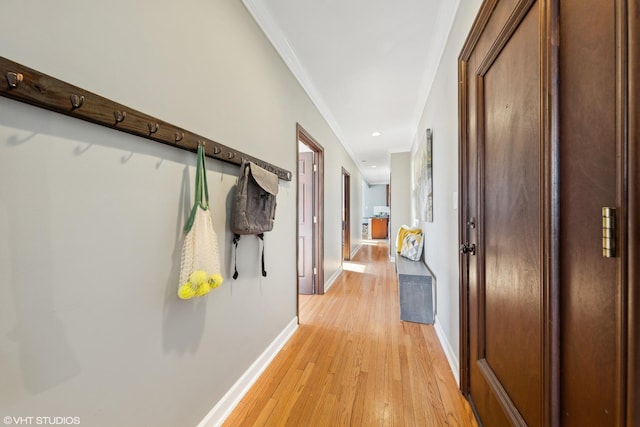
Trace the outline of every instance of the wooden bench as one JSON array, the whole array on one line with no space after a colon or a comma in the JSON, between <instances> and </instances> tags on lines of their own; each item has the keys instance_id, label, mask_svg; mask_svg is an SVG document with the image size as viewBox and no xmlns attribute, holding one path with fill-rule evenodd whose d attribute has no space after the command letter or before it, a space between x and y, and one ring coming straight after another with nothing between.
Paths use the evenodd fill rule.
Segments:
<instances>
[{"instance_id":1,"label":"wooden bench","mask_svg":"<svg viewBox=\"0 0 640 427\"><path fill-rule=\"evenodd\" d=\"M400 315L400 320L428 324L433 324L435 319L433 295L433 278L426 266L422 261L413 261L396 253L395 261L399 287Z\"/></svg>"}]
</instances>

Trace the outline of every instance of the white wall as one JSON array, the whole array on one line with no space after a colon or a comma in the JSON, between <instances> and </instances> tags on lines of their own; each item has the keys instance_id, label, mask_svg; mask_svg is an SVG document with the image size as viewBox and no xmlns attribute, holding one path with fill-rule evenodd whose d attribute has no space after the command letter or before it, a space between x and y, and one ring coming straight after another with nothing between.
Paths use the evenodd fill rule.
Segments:
<instances>
[{"instance_id":1,"label":"white wall","mask_svg":"<svg viewBox=\"0 0 640 427\"><path fill-rule=\"evenodd\" d=\"M231 237L228 228L228 199L236 180L237 167L209 159L207 165L214 220L223 258L225 283L201 300L181 301L176 296L182 230L193 193L195 155L0 97L0 379L0 413L4 416L79 416L83 426L195 426L296 316L296 183L281 181L275 228L266 238L267 279L259 276L257 240L243 237L239 259L240 279L231 280ZM326 188L339 188L342 166L350 171L353 183L361 182L360 174L312 103L238 0L164 2L115 0L108 2L22 0L0 15L0 51L3 56L295 172L297 121L326 149ZM340 267L340 194L327 192L325 199L326 269L333 272ZM354 186L352 205L357 225L361 216L361 192Z\"/></svg>"},{"instance_id":2,"label":"white wall","mask_svg":"<svg viewBox=\"0 0 640 427\"><path fill-rule=\"evenodd\" d=\"M411 196L412 192L411 187L412 183L411 170L411 153L407 152L403 153L390 153L390 200L391 204L390 209L390 253L392 256L396 254L396 238L399 228L404 224L411 225Z\"/></svg>"},{"instance_id":3,"label":"white wall","mask_svg":"<svg viewBox=\"0 0 640 427\"><path fill-rule=\"evenodd\" d=\"M364 217L369 217L373 215L373 206L387 206L387 185L369 185L365 182L363 182L363 213Z\"/></svg>"},{"instance_id":4,"label":"white wall","mask_svg":"<svg viewBox=\"0 0 640 427\"><path fill-rule=\"evenodd\" d=\"M358 168L339 143L335 143L330 146L325 142L337 141L335 136L326 125L317 130L313 127L304 126L306 130L322 145L326 154L328 150L334 154L325 158L325 168L324 172L325 184L324 212L325 242L324 274L325 282L333 277L342 269L342 196L341 192L343 175L342 174L342 166L350 174L351 194L350 200L351 204L351 242L352 248L360 243L362 239L361 232L362 204L361 182L362 178Z\"/></svg>"},{"instance_id":5,"label":"white wall","mask_svg":"<svg viewBox=\"0 0 640 427\"><path fill-rule=\"evenodd\" d=\"M352 257L358 249L362 241L362 227L363 209L362 202L363 198L362 194L363 180L358 170L354 170L355 174L355 180L353 175L350 180L350 210L351 208L350 216L350 237L351 243L350 252ZM325 282L328 277L329 276L325 276Z\"/></svg>"},{"instance_id":6,"label":"white wall","mask_svg":"<svg viewBox=\"0 0 640 427\"><path fill-rule=\"evenodd\" d=\"M433 128L433 190L434 222L423 222L419 224L426 232L425 247L425 260L437 279L437 322L444 333L449 347L444 350L456 359L452 362L457 366L459 359L459 291L458 254L458 210L454 203L457 199L458 183L458 98L457 59L481 3L481 0L460 0L453 27L450 34L432 87L421 118L412 150L415 156L418 141L421 142L427 128Z\"/></svg>"}]
</instances>

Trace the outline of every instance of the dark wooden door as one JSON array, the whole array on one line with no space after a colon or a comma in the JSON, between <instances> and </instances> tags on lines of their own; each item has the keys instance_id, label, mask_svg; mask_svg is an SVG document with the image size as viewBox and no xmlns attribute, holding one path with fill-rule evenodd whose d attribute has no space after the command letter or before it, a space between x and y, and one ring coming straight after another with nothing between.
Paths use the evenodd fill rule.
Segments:
<instances>
[{"instance_id":1,"label":"dark wooden door","mask_svg":"<svg viewBox=\"0 0 640 427\"><path fill-rule=\"evenodd\" d=\"M461 176L461 344L461 387L484 425L620 426L640 425L639 346L638 240L638 182L640 158L638 140L638 35L640 2L623 0L485 0L460 58ZM603 208L610 208L609 220L603 218Z\"/></svg>"},{"instance_id":2,"label":"dark wooden door","mask_svg":"<svg viewBox=\"0 0 640 427\"><path fill-rule=\"evenodd\" d=\"M545 343L550 341L544 322L549 308L544 299L548 289L547 241L549 230L545 222L546 175L544 167L547 138L544 132L543 92L546 81L543 77L542 44L545 27L545 1L502 1L493 9L484 11L488 23L465 65L466 115L464 132L467 139L463 172L465 227L462 234L466 244L461 262L468 270L463 273L468 287L467 313L468 331L467 351L469 374L466 385L469 398L485 426L531 425L540 426L547 424L548 408L545 397L549 393L545 381L548 369Z\"/></svg>"},{"instance_id":3,"label":"dark wooden door","mask_svg":"<svg viewBox=\"0 0 640 427\"><path fill-rule=\"evenodd\" d=\"M299 152L298 179L298 259L298 291L302 294L314 294L313 253L313 210L313 181L313 152Z\"/></svg>"}]
</instances>

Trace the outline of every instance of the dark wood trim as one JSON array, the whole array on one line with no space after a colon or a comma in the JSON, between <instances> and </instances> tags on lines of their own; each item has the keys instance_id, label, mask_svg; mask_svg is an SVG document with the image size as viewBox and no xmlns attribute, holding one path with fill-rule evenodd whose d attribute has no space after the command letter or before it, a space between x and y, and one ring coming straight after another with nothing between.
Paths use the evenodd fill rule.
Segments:
<instances>
[{"instance_id":1,"label":"dark wood trim","mask_svg":"<svg viewBox=\"0 0 640 427\"><path fill-rule=\"evenodd\" d=\"M559 165L560 159L559 108L559 0L543 0L540 5L540 18L541 86L541 125L540 134L543 139L541 156L542 162L541 176L543 180L542 186L541 203L543 224L542 237L543 258L541 264L544 281L542 289L543 312L541 328L543 335L542 377L543 381L543 411L542 418L547 426L560 426L560 261L559 232L560 223L559 200Z\"/></svg>"},{"instance_id":2,"label":"dark wood trim","mask_svg":"<svg viewBox=\"0 0 640 427\"><path fill-rule=\"evenodd\" d=\"M484 230L486 229L485 218L482 214L485 212L485 165L484 156L485 148L484 77L475 74L476 98L476 160L477 168L476 173L477 189L476 194L477 226L476 237L477 243L476 266L478 288L477 289L478 306L482 307L486 306L485 289L486 280L485 269L486 261L485 254L486 243ZM486 324L485 311L479 310L478 320L477 318L478 330L474 332L477 334L477 357L483 359L486 357L486 333L485 328Z\"/></svg>"},{"instance_id":3,"label":"dark wood trim","mask_svg":"<svg viewBox=\"0 0 640 427\"><path fill-rule=\"evenodd\" d=\"M296 128L297 141L300 140L316 153L316 157L317 171L314 175L314 184L315 188L314 195L314 214L317 218L314 228L314 263L317 268L315 294L324 294L324 149L301 125L297 123Z\"/></svg>"},{"instance_id":4,"label":"dark wood trim","mask_svg":"<svg viewBox=\"0 0 640 427\"><path fill-rule=\"evenodd\" d=\"M510 16L486 54L476 72L477 75L484 76L493 63L525 17L530 9L537 0L521 0L514 9Z\"/></svg>"},{"instance_id":5,"label":"dark wood trim","mask_svg":"<svg viewBox=\"0 0 640 427\"><path fill-rule=\"evenodd\" d=\"M620 215L617 239L619 248L620 276L618 280L617 322L616 345L616 395L615 421L617 425L624 425L627 417L627 389L628 337L628 295L630 291L628 284L628 245L627 240L628 190L629 186L627 168L629 161L628 154L629 150L628 131L628 90L629 78L627 65L629 56L628 43L627 0L615 0L616 36L616 124L617 184L617 193L616 197Z\"/></svg>"},{"instance_id":6,"label":"dark wood trim","mask_svg":"<svg viewBox=\"0 0 640 427\"><path fill-rule=\"evenodd\" d=\"M351 218L350 209L350 173L342 166L342 178L344 189L343 198L344 196L343 205L345 218L344 219L343 240L344 238L343 247L342 260L350 260L351 256L351 241L350 232L351 226L350 222Z\"/></svg>"},{"instance_id":7,"label":"dark wood trim","mask_svg":"<svg viewBox=\"0 0 640 427\"><path fill-rule=\"evenodd\" d=\"M205 152L208 157L238 165L245 159L249 160L277 175L280 179L292 181L291 172L194 133L133 109L20 64L0 56L0 96L8 98L116 130L196 153L199 143L205 143Z\"/></svg>"},{"instance_id":8,"label":"dark wood trim","mask_svg":"<svg viewBox=\"0 0 640 427\"><path fill-rule=\"evenodd\" d=\"M513 426L528 427L525 421L518 410L492 369L486 359L483 358L477 362L481 372L485 379L488 385L492 388L493 392L504 411L505 415L509 420Z\"/></svg>"},{"instance_id":9,"label":"dark wood trim","mask_svg":"<svg viewBox=\"0 0 640 427\"><path fill-rule=\"evenodd\" d=\"M468 61L487 25L492 14L498 3L498 0L484 0L475 18L458 58L459 96L459 170L461 177L465 177L469 162L469 154L467 149L469 140L468 104L469 100L468 93ZM460 389L464 396L470 397L470 349L469 284L468 270L469 256L460 254L459 261L460 334ZM459 179L459 228L460 244L469 241L468 229L466 224L469 216L468 205L469 190L465 179ZM478 243L481 237L478 230ZM483 219L477 217L477 222ZM473 408L473 401L469 400Z\"/></svg>"},{"instance_id":10,"label":"dark wood trim","mask_svg":"<svg viewBox=\"0 0 640 427\"><path fill-rule=\"evenodd\" d=\"M627 338L628 342L626 412L626 426L637 425L640 421L640 263L636 260L640 260L639 244L640 240L640 107L640 82L637 77L640 73L640 3L634 0L627 2L627 50L628 60L626 65L628 82L627 90L628 170L627 204L628 209L627 224L628 229L627 250L627 259L636 261L627 263L628 309L628 323Z\"/></svg>"},{"instance_id":11,"label":"dark wood trim","mask_svg":"<svg viewBox=\"0 0 640 427\"><path fill-rule=\"evenodd\" d=\"M298 326L300 323L300 298L298 297L299 293L299 270L298 266L299 258L299 228L300 209L299 205L300 201L298 186L299 186L300 163L299 148L299 133L297 125L296 128L296 132L294 144L296 163L295 188L296 197L295 202L296 206L295 227L295 235L293 243L296 249L295 253L296 269L296 275L295 279L296 287L296 315Z\"/></svg>"},{"instance_id":12,"label":"dark wood trim","mask_svg":"<svg viewBox=\"0 0 640 427\"><path fill-rule=\"evenodd\" d=\"M459 61L468 61L473 50L475 48L480 37L484 31L493 11L498 4L498 0L484 0L469 32L459 56Z\"/></svg>"},{"instance_id":13,"label":"dark wood trim","mask_svg":"<svg viewBox=\"0 0 640 427\"><path fill-rule=\"evenodd\" d=\"M458 66L458 75L459 85L458 89L459 127L459 138L458 147L459 151L458 168L461 177L458 182L458 204L459 208L458 219L458 232L460 239L458 246L469 241L467 221L468 222L470 215L467 202L468 192L466 174L461 171L468 171L468 153L467 149L468 139L468 112L467 105L468 101L467 86L467 62L459 59ZM459 312L460 332L460 381L459 388L466 397L470 392L469 317L468 313L469 307L468 300L469 296L468 271L469 256L459 253L459 302L460 308Z\"/></svg>"}]
</instances>

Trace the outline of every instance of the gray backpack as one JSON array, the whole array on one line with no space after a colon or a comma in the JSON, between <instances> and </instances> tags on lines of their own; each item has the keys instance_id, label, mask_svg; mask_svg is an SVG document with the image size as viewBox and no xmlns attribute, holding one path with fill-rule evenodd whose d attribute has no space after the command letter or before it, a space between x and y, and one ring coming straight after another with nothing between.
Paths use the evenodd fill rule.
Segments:
<instances>
[{"instance_id":1,"label":"gray backpack","mask_svg":"<svg viewBox=\"0 0 640 427\"><path fill-rule=\"evenodd\" d=\"M254 163L244 160L241 166L241 173L236 188L235 194L231 208L231 230L234 234L233 242L235 246L235 263L234 280L238 278L237 263L237 248L241 235L252 234L256 235L262 243L262 275L266 277L264 258L264 232L271 231L275 220L276 198L278 191L278 176L262 168Z\"/></svg>"}]
</instances>

